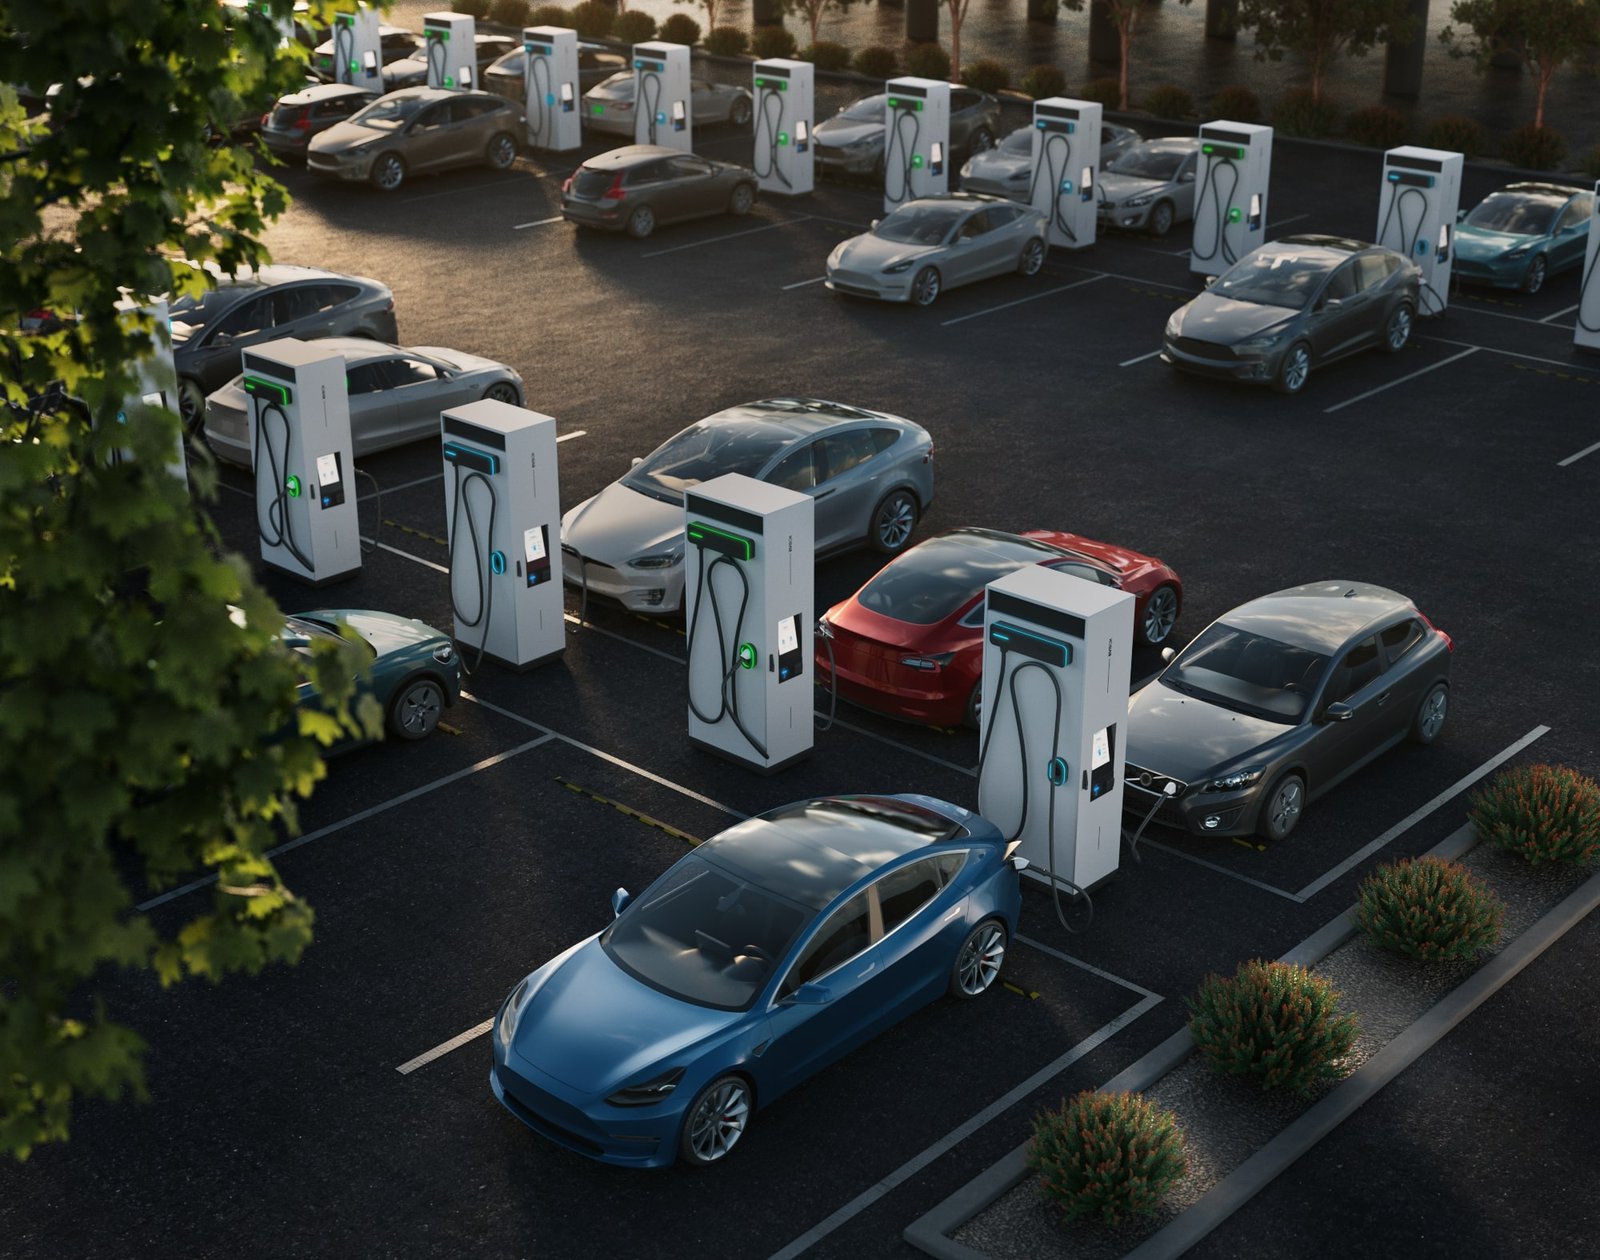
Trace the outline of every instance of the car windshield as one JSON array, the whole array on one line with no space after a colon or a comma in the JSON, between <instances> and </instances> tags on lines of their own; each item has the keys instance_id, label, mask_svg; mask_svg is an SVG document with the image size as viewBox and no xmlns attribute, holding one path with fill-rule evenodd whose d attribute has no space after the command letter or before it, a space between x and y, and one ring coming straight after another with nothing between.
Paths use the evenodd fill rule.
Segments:
<instances>
[{"instance_id":1,"label":"car windshield","mask_svg":"<svg viewBox=\"0 0 1600 1260\"><path fill-rule=\"evenodd\" d=\"M714 417L696 423L667 441L623 478L625 485L668 502L681 502L684 490L729 472L753 477L794 438L788 431L744 416L722 419Z\"/></svg>"},{"instance_id":2,"label":"car windshield","mask_svg":"<svg viewBox=\"0 0 1600 1260\"><path fill-rule=\"evenodd\" d=\"M932 625L956 613L991 582L1028 564L1061 557L1060 551L1043 543L1012 535L972 531L961 531L927 540L884 568L863 587L856 598L864 609L915 625Z\"/></svg>"},{"instance_id":3,"label":"car windshield","mask_svg":"<svg viewBox=\"0 0 1600 1260\"><path fill-rule=\"evenodd\" d=\"M894 211L873 230L873 235L887 241L929 246L942 244L952 229L968 212L968 206L933 203L912 203Z\"/></svg>"},{"instance_id":4,"label":"car windshield","mask_svg":"<svg viewBox=\"0 0 1600 1260\"><path fill-rule=\"evenodd\" d=\"M1188 155L1187 150L1145 145L1138 145L1117 156L1105 167L1106 171L1143 179L1170 181L1176 177L1179 168Z\"/></svg>"},{"instance_id":5,"label":"car windshield","mask_svg":"<svg viewBox=\"0 0 1600 1260\"><path fill-rule=\"evenodd\" d=\"M1259 250L1237 263L1214 283L1208 292L1233 300L1298 310L1304 309L1331 269L1326 255L1306 255L1289 251Z\"/></svg>"},{"instance_id":6,"label":"car windshield","mask_svg":"<svg viewBox=\"0 0 1600 1260\"><path fill-rule=\"evenodd\" d=\"M206 326L230 309L242 286L225 285L196 296L181 296L171 301L169 308L172 337L175 342L183 342L203 332Z\"/></svg>"},{"instance_id":7,"label":"car windshield","mask_svg":"<svg viewBox=\"0 0 1600 1260\"><path fill-rule=\"evenodd\" d=\"M1543 235L1548 233L1559 208L1547 201L1505 192L1496 192L1487 197L1470 212L1465 220L1467 225L1489 231L1523 235Z\"/></svg>"},{"instance_id":8,"label":"car windshield","mask_svg":"<svg viewBox=\"0 0 1600 1260\"><path fill-rule=\"evenodd\" d=\"M629 974L659 990L695 1004L726 1010L746 1010L755 1000L813 912L694 854L680 862L628 907L599 938L608 956Z\"/></svg>"},{"instance_id":9,"label":"car windshield","mask_svg":"<svg viewBox=\"0 0 1600 1260\"><path fill-rule=\"evenodd\" d=\"M1326 655L1219 622L1206 629L1161 675L1162 682L1188 695L1238 712L1291 726L1302 720L1329 659Z\"/></svg>"},{"instance_id":10,"label":"car windshield","mask_svg":"<svg viewBox=\"0 0 1600 1260\"><path fill-rule=\"evenodd\" d=\"M390 95L382 97L351 116L350 121L368 126L386 129L394 129L404 125L427 103L423 97Z\"/></svg>"},{"instance_id":11,"label":"car windshield","mask_svg":"<svg viewBox=\"0 0 1600 1260\"><path fill-rule=\"evenodd\" d=\"M883 122L885 117L886 97L882 94L865 98L852 104L840 112L840 119L852 122Z\"/></svg>"},{"instance_id":12,"label":"car windshield","mask_svg":"<svg viewBox=\"0 0 1600 1260\"><path fill-rule=\"evenodd\" d=\"M1015 130L1005 137L998 150L1002 153L1014 156L1031 156L1032 136L1032 128L1024 127Z\"/></svg>"}]
</instances>

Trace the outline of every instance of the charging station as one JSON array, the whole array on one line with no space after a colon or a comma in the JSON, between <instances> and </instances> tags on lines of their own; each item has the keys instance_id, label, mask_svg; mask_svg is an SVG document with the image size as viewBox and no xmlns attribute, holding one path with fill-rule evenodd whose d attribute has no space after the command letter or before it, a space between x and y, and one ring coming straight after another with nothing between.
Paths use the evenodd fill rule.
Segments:
<instances>
[{"instance_id":1,"label":"charging station","mask_svg":"<svg viewBox=\"0 0 1600 1260\"><path fill-rule=\"evenodd\" d=\"M760 191L792 195L808 194L814 189L814 156L810 142L814 121L814 68L811 63L789 59L757 60L753 69L755 106L753 116L754 138L754 163Z\"/></svg>"},{"instance_id":2,"label":"charging station","mask_svg":"<svg viewBox=\"0 0 1600 1260\"><path fill-rule=\"evenodd\" d=\"M581 116L578 103L580 78L576 31L551 25L524 28L523 43L525 58L525 119L527 143L532 147L552 151L567 151L579 148L581 141Z\"/></svg>"},{"instance_id":3,"label":"charging station","mask_svg":"<svg viewBox=\"0 0 1600 1260\"><path fill-rule=\"evenodd\" d=\"M353 12L342 11L334 13L332 35L334 47L333 65L335 82L340 84L370 87L379 92L383 91L380 25L380 13L365 3L358 3Z\"/></svg>"},{"instance_id":4,"label":"charging station","mask_svg":"<svg viewBox=\"0 0 1600 1260\"><path fill-rule=\"evenodd\" d=\"M117 424L126 424L141 408L168 412L173 438L171 454L165 465L168 473L187 486L187 458L184 428L178 417L178 394L170 331L170 316L167 301L160 300L142 307L129 300L122 300L116 305L120 312L137 311L154 322L143 348L137 353L132 364L136 377L135 391L122 402L115 414ZM125 449L119 449L110 456L113 463L120 463L132 455Z\"/></svg>"},{"instance_id":5,"label":"charging station","mask_svg":"<svg viewBox=\"0 0 1600 1260\"><path fill-rule=\"evenodd\" d=\"M1047 244L1053 248L1081 249L1094 244L1097 225L1096 180L1099 163L1103 107L1099 103L1051 97L1034 103L1031 160L1030 204L1048 217Z\"/></svg>"},{"instance_id":6,"label":"charging station","mask_svg":"<svg viewBox=\"0 0 1600 1260\"><path fill-rule=\"evenodd\" d=\"M1267 207L1273 133L1271 126L1220 121L1201 125L1190 268L1192 273L1218 276L1266 240Z\"/></svg>"},{"instance_id":7,"label":"charging station","mask_svg":"<svg viewBox=\"0 0 1600 1260\"><path fill-rule=\"evenodd\" d=\"M1452 235L1457 218L1464 158L1458 153L1404 145L1385 152L1375 243L1396 250L1422 269L1419 316L1441 315L1447 307L1453 256Z\"/></svg>"},{"instance_id":8,"label":"charging station","mask_svg":"<svg viewBox=\"0 0 1600 1260\"><path fill-rule=\"evenodd\" d=\"M354 576L362 567L345 363L341 354L299 339L284 338L242 351L243 387L250 399L249 425L256 494L256 512L263 564L316 587Z\"/></svg>"},{"instance_id":9,"label":"charging station","mask_svg":"<svg viewBox=\"0 0 1600 1260\"><path fill-rule=\"evenodd\" d=\"M1597 269L1597 262L1600 258L1600 182L1597 182L1588 235L1584 266L1581 274L1580 297L1574 332L1574 345L1581 350L1600 353L1600 273Z\"/></svg>"},{"instance_id":10,"label":"charging station","mask_svg":"<svg viewBox=\"0 0 1600 1260\"><path fill-rule=\"evenodd\" d=\"M913 199L947 193L949 180L949 82L909 76L886 81L884 177L884 208L886 213Z\"/></svg>"},{"instance_id":11,"label":"charging station","mask_svg":"<svg viewBox=\"0 0 1600 1260\"><path fill-rule=\"evenodd\" d=\"M1114 874L1120 860L1122 793L1135 599L1132 595L1036 564L1019 569L989 584L985 606L979 811L1019 845L1019 854L1030 863L1027 873L1077 897Z\"/></svg>"},{"instance_id":12,"label":"charging station","mask_svg":"<svg viewBox=\"0 0 1600 1260\"><path fill-rule=\"evenodd\" d=\"M467 90L474 89L476 68L475 21L471 16L452 12L424 14L423 21L428 87Z\"/></svg>"},{"instance_id":13,"label":"charging station","mask_svg":"<svg viewBox=\"0 0 1600 1260\"><path fill-rule=\"evenodd\" d=\"M688 731L691 744L738 764L769 774L802 760L812 751L814 727L813 690L810 674L814 631L814 502L809 496L739 474L723 474L685 493L686 584L685 597L688 664Z\"/></svg>"},{"instance_id":14,"label":"charging station","mask_svg":"<svg viewBox=\"0 0 1600 1260\"><path fill-rule=\"evenodd\" d=\"M486 658L513 670L525 670L561 654L565 645L556 424L553 418L488 398L441 412L441 432L454 636L464 655L475 648L478 662Z\"/></svg>"},{"instance_id":15,"label":"charging station","mask_svg":"<svg viewBox=\"0 0 1600 1260\"><path fill-rule=\"evenodd\" d=\"M657 145L692 153L692 98L690 72L690 50L686 45L657 41L633 45L633 62L635 81L635 143Z\"/></svg>"}]
</instances>

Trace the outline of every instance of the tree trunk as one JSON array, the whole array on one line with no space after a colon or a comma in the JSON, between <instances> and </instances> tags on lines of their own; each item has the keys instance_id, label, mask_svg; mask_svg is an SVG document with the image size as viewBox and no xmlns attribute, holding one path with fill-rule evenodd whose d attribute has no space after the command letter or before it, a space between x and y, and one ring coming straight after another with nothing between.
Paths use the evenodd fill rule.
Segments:
<instances>
[{"instance_id":1,"label":"tree trunk","mask_svg":"<svg viewBox=\"0 0 1600 1260\"><path fill-rule=\"evenodd\" d=\"M1538 88L1536 102L1536 113L1534 125L1541 128L1544 124L1544 109L1547 89L1554 76L1557 66L1553 59L1547 59L1541 58L1539 65Z\"/></svg>"},{"instance_id":2,"label":"tree trunk","mask_svg":"<svg viewBox=\"0 0 1600 1260\"><path fill-rule=\"evenodd\" d=\"M818 28L820 24L820 19L822 15L822 6L818 5L811 10L810 17L810 33L811 43L813 47L816 45Z\"/></svg>"},{"instance_id":3,"label":"tree trunk","mask_svg":"<svg viewBox=\"0 0 1600 1260\"><path fill-rule=\"evenodd\" d=\"M1314 54L1310 62L1312 98L1314 102L1321 104L1325 72L1324 64L1320 56Z\"/></svg>"},{"instance_id":4,"label":"tree trunk","mask_svg":"<svg viewBox=\"0 0 1600 1260\"><path fill-rule=\"evenodd\" d=\"M962 21L959 0L950 0L949 8L951 21L951 63L950 82L955 83L960 82L961 57L960 36Z\"/></svg>"},{"instance_id":5,"label":"tree trunk","mask_svg":"<svg viewBox=\"0 0 1600 1260\"><path fill-rule=\"evenodd\" d=\"M1126 112L1130 107L1129 79L1130 67L1130 52L1133 39L1133 26L1137 16L1135 11L1122 22L1119 31L1120 57L1119 90L1120 109Z\"/></svg>"}]
</instances>

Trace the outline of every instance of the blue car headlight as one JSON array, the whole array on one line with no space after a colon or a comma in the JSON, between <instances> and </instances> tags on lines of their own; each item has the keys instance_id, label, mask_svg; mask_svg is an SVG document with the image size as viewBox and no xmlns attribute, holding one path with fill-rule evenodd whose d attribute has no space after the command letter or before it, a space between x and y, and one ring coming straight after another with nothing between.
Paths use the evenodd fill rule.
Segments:
<instances>
[{"instance_id":1,"label":"blue car headlight","mask_svg":"<svg viewBox=\"0 0 1600 1260\"><path fill-rule=\"evenodd\" d=\"M519 984L505 1003L496 1022L494 1033L497 1043L503 1047L508 1047L515 1033L523 1001L526 996L531 977L526 977Z\"/></svg>"},{"instance_id":2,"label":"blue car headlight","mask_svg":"<svg viewBox=\"0 0 1600 1260\"><path fill-rule=\"evenodd\" d=\"M1261 779L1265 767L1251 767L1209 780L1204 790L1208 792L1221 792L1236 791L1255 784Z\"/></svg>"},{"instance_id":3,"label":"blue car headlight","mask_svg":"<svg viewBox=\"0 0 1600 1260\"><path fill-rule=\"evenodd\" d=\"M684 1068L679 1067L660 1074L646 1081L626 1086L607 1097L607 1103L614 1106L627 1107L647 1106L664 1100L673 1092L684 1074Z\"/></svg>"},{"instance_id":4,"label":"blue car headlight","mask_svg":"<svg viewBox=\"0 0 1600 1260\"><path fill-rule=\"evenodd\" d=\"M1503 255L1504 259L1508 261L1522 258L1526 255L1530 247L1525 245L1510 250Z\"/></svg>"}]
</instances>

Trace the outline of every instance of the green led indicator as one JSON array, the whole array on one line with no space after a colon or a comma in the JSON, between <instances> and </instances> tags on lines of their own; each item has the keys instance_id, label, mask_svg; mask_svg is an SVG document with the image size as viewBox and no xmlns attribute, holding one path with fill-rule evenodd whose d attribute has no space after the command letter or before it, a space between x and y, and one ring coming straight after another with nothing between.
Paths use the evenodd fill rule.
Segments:
<instances>
[{"instance_id":1,"label":"green led indicator","mask_svg":"<svg viewBox=\"0 0 1600 1260\"><path fill-rule=\"evenodd\" d=\"M785 146L789 144L789 134L786 132L779 132L777 140L779 146Z\"/></svg>"},{"instance_id":2,"label":"green led indicator","mask_svg":"<svg viewBox=\"0 0 1600 1260\"><path fill-rule=\"evenodd\" d=\"M259 393L275 393L280 403L287 404L291 401L292 395L287 387L279 383L248 375L244 379L246 392L253 395Z\"/></svg>"},{"instance_id":3,"label":"green led indicator","mask_svg":"<svg viewBox=\"0 0 1600 1260\"><path fill-rule=\"evenodd\" d=\"M912 166L915 168L922 168L924 165L924 157L921 153L912 154Z\"/></svg>"},{"instance_id":4,"label":"green led indicator","mask_svg":"<svg viewBox=\"0 0 1600 1260\"><path fill-rule=\"evenodd\" d=\"M710 539L714 537L731 546L730 554L737 554L737 558L748 560L752 558L754 549L751 539L696 521L689 524L686 532L689 541L698 545L703 545Z\"/></svg>"},{"instance_id":5,"label":"green led indicator","mask_svg":"<svg viewBox=\"0 0 1600 1260\"><path fill-rule=\"evenodd\" d=\"M592 113L597 116L602 115L604 111L604 105L597 103L592 106Z\"/></svg>"},{"instance_id":6,"label":"green led indicator","mask_svg":"<svg viewBox=\"0 0 1600 1260\"><path fill-rule=\"evenodd\" d=\"M1239 223L1242 219L1242 210L1237 207L1230 207L1228 214L1228 222L1233 223Z\"/></svg>"},{"instance_id":7,"label":"green led indicator","mask_svg":"<svg viewBox=\"0 0 1600 1260\"><path fill-rule=\"evenodd\" d=\"M456 85L453 77L447 76L443 79L443 87L452 88Z\"/></svg>"},{"instance_id":8,"label":"green led indicator","mask_svg":"<svg viewBox=\"0 0 1600 1260\"><path fill-rule=\"evenodd\" d=\"M300 497L301 491L301 484L300 479L296 476L292 474L286 477L285 485L288 496L292 498L296 498Z\"/></svg>"},{"instance_id":9,"label":"green led indicator","mask_svg":"<svg viewBox=\"0 0 1600 1260\"><path fill-rule=\"evenodd\" d=\"M753 669L756 663L757 655L754 645L748 642L740 645L738 653L740 667L746 669Z\"/></svg>"},{"instance_id":10,"label":"green led indicator","mask_svg":"<svg viewBox=\"0 0 1600 1260\"><path fill-rule=\"evenodd\" d=\"M778 80L763 78L756 78L756 86L759 88L783 91L787 91L788 82L784 80Z\"/></svg>"},{"instance_id":11,"label":"green led indicator","mask_svg":"<svg viewBox=\"0 0 1600 1260\"><path fill-rule=\"evenodd\" d=\"M446 43L450 38L450 32L447 28L431 27L425 27L426 36L431 40L445 41Z\"/></svg>"},{"instance_id":12,"label":"green led indicator","mask_svg":"<svg viewBox=\"0 0 1600 1260\"><path fill-rule=\"evenodd\" d=\"M348 64L349 71L354 72L358 70L358 62L352 58Z\"/></svg>"},{"instance_id":13,"label":"green led indicator","mask_svg":"<svg viewBox=\"0 0 1600 1260\"><path fill-rule=\"evenodd\" d=\"M1217 156L1237 160L1243 160L1245 156L1245 150L1241 148L1232 146L1223 146L1207 143L1202 146L1203 153L1209 156Z\"/></svg>"}]
</instances>

